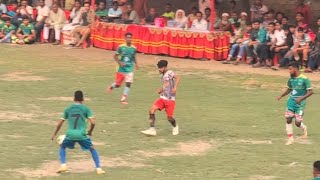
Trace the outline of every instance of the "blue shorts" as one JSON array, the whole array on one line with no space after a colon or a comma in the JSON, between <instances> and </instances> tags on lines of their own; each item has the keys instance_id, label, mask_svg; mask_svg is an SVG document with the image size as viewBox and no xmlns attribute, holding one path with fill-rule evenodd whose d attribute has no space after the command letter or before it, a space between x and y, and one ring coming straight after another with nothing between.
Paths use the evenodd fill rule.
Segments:
<instances>
[{"instance_id":1,"label":"blue shorts","mask_svg":"<svg viewBox=\"0 0 320 180\"><path fill-rule=\"evenodd\" d=\"M61 145L62 148L65 148L74 149L75 145L75 143L77 143L81 146L82 150L87 151L91 149L93 149L93 145L90 138L88 138L84 140L72 140L65 138L62 144Z\"/></svg>"}]
</instances>

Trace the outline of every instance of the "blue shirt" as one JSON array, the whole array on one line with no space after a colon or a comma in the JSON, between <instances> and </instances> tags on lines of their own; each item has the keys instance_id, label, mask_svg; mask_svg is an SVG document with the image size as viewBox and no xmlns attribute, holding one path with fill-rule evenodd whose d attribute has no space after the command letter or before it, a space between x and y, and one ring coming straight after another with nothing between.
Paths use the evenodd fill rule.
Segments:
<instances>
[{"instance_id":1,"label":"blue shirt","mask_svg":"<svg viewBox=\"0 0 320 180\"><path fill-rule=\"evenodd\" d=\"M108 16L113 17L120 17L122 14L122 12L120 8L119 8L116 10L115 10L112 8L110 8L108 12Z\"/></svg>"},{"instance_id":2,"label":"blue shirt","mask_svg":"<svg viewBox=\"0 0 320 180\"><path fill-rule=\"evenodd\" d=\"M5 4L1 3L0 6L0 14L6 14L7 12L7 8Z\"/></svg>"}]
</instances>

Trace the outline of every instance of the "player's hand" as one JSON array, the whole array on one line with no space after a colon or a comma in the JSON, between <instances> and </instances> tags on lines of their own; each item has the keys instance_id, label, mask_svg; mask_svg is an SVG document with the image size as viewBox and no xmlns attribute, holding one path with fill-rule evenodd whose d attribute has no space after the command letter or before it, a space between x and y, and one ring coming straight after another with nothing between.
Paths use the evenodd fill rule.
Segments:
<instances>
[{"instance_id":1,"label":"player's hand","mask_svg":"<svg viewBox=\"0 0 320 180\"><path fill-rule=\"evenodd\" d=\"M176 94L176 88L173 88L172 91L173 94Z\"/></svg>"},{"instance_id":2,"label":"player's hand","mask_svg":"<svg viewBox=\"0 0 320 180\"><path fill-rule=\"evenodd\" d=\"M92 132L89 132L88 130L87 134L88 136L92 136Z\"/></svg>"},{"instance_id":3,"label":"player's hand","mask_svg":"<svg viewBox=\"0 0 320 180\"><path fill-rule=\"evenodd\" d=\"M161 94L163 91L162 87L161 89L160 87L157 91L158 94Z\"/></svg>"},{"instance_id":4,"label":"player's hand","mask_svg":"<svg viewBox=\"0 0 320 180\"><path fill-rule=\"evenodd\" d=\"M297 104L300 104L302 100L302 98L296 98L295 101Z\"/></svg>"},{"instance_id":5,"label":"player's hand","mask_svg":"<svg viewBox=\"0 0 320 180\"><path fill-rule=\"evenodd\" d=\"M282 98L282 96L278 96L280 97L277 97L277 101L280 101Z\"/></svg>"},{"instance_id":6,"label":"player's hand","mask_svg":"<svg viewBox=\"0 0 320 180\"><path fill-rule=\"evenodd\" d=\"M51 140L54 141L56 136L57 135L52 135Z\"/></svg>"}]
</instances>

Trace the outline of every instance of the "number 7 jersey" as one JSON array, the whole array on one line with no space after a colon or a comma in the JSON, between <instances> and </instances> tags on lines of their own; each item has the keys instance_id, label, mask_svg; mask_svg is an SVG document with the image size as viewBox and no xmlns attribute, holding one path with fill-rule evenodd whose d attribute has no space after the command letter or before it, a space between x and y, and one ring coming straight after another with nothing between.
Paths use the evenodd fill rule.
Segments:
<instances>
[{"instance_id":1,"label":"number 7 jersey","mask_svg":"<svg viewBox=\"0 0 320 180\"><path fill-rule=\"evenodd\" d=\"M87 139L87 135L86 128L87 130L86 120L93 117L92 111L86 106L82 104L78 103L75 103L66 108L61 119L67 121L68 123L68 129L66 134L66 138L72 140L82 140Z\"/></svg>"}]
</instances>

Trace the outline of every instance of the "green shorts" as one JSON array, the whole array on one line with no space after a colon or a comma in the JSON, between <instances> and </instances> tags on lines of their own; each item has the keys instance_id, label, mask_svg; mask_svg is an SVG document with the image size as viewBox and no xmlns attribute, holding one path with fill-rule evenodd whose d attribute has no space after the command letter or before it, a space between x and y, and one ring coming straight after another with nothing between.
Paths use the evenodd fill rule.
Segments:
<instances>
[{"instance_id":1,"label":"green shorts","mask_svg":"<svg viewBox=\"0 0 320 180\"><path fill-rule=\"evenodd\" d=\"M296 103L294 99L290 98L289 98L287 102L287 108L285 113L285 117L287 118L291 118L296 117L294 118L298 121L302 121L303 119L304 110L306 103L305 99L304 101L303 101L299 104Z\"/></svg>"}]
</instances>

